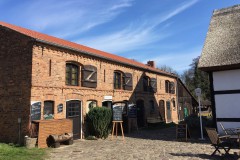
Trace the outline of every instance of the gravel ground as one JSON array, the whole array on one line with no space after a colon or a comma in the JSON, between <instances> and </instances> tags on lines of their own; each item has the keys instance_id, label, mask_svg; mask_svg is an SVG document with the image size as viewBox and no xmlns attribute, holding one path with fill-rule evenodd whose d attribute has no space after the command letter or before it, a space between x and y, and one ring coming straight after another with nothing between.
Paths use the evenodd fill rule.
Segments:
<instances>
[{"instance_id":1,"label":"gravel ground","mask_svg":"<svg viewBox=\"0 0 240 160\"><path fill-rule=\"evenodd\" d=\"M111 141L111 136L105 140L76 140L73 145L67 146L62 146L59 148L49 150L49 160L65 160L69 159L94 160L153 160L183 160L214 159L212 160L226 159L233 160L238 159L236 153L240 150L234 149L230 152L233 157L223 157L219 154L213 157L210 156L214 149L208 141L201 142L195 139L195 140L192 139L186 142L177 141L175 137L175 128L169 128L165 129L145 130L140 130L134 133L126 135L124 143L121 136L115 137Z\"/></svg>"}]
</instances>

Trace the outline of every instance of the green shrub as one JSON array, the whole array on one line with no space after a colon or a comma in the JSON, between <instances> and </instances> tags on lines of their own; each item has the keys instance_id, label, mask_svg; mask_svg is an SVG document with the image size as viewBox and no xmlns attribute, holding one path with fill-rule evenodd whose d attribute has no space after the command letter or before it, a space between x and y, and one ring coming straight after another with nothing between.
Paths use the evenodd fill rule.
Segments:
<instances>
[{"instance_id":1,"label":"green shrub","mask_svg":"<svg viewBox=\"0 0 240 160\"><path fill-rule=\"evenodd\" d=\"M112 119L112 113L111 109L103 107L96 107L92 109L87 113L86 119L88 127L88 131L90 135L93 135L98 138L107 138L109 134L109 131Z\"/></svg>"}]
</instances>

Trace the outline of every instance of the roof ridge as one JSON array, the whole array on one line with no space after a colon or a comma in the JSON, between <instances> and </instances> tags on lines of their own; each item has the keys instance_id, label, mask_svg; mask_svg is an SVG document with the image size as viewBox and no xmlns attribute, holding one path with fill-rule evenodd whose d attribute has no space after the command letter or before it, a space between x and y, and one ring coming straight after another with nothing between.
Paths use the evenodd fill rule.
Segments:
<instances>
[{"instance_id":1,"label":"roof ridge","mask_svg":"<svg viewBox=\"0 0 240 160\"><path fill-rule=\"evenodd\" d=\"M214 16L220 14L224 14L225 12L225 14L230 12L230 13L237 10L240 10L240 4L238 4L236 5L224 8L214 10L213 15Z\"/></svg>"},{"instance_id":2,"label":"roof ridge","mask_svg":"<svg viewBox=\"0 0 240 160\"><path fill-rule=\"evenodd\" d=\"M156 72L163 74L166 74L170 76L175 76L168 72L155 68L148 66L140 62L133 60L117 55L103 51L96 49L74 42L55 37L44 33L42 33L29 29L14 25L4 22L0 21L0 26L6 27L13 30L17 32L25 35L40 41L43 42L47 43L47 42L53 45L55 45L54 44L59 46L69 48L67 49L72 49L76 50L80 52L84 52L88 54L106 59L113 61L130 65L136 67L138 67Z\"/></svg>"}]
</instances>

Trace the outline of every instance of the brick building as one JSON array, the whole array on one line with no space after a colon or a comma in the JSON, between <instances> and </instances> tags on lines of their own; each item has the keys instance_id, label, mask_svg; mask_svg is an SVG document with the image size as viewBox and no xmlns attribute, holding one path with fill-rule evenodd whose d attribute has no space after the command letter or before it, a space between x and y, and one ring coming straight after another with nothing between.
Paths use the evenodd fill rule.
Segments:
<instances>
[{"instance_id":1,"label":"brick building","mask_svg":"<svg viewBox=\"0 0 240 160\"><path fill-rule=\"evenodd\" d=\"M128 59L81 45L23 28L2 22L0 22L0 105L0 141L9 142L18 142L19 128L18 120L21 120L20 133L20 137L29 134L29 126L32 120L47 119L53 117L57 119L69 118L73 120L73 130L76 139L84 137L84 118L89 109L96 106L102 106L111 107L111 102L118 101L126 101L136 104L138 108L138 126L141 127L145 126L147 117L159 115L167 122L178 122L178 106L176 90L178 78L174 75L155 68L154 62L150 61L147 65Z\"/></svg>"}]
</instances>

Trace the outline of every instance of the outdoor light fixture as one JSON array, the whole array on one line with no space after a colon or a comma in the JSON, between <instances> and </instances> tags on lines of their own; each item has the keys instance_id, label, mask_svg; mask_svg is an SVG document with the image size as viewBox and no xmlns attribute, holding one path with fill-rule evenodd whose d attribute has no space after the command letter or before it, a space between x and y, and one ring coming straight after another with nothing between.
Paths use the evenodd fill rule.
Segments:
<instances>
[{"instance_id":1,"label":"outdoor light fixture","mask_svg":"<svg viewBox=\"0 0 240 160\"><path fill-rule=\"evenodd\" d=\"M21 120L22 122L21 118L18 118L18 126L19 124L18 133L18 142L20 146L21 143Z\"/></svg>"}]
</instances>

